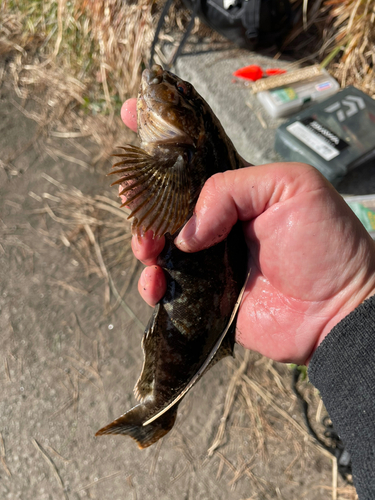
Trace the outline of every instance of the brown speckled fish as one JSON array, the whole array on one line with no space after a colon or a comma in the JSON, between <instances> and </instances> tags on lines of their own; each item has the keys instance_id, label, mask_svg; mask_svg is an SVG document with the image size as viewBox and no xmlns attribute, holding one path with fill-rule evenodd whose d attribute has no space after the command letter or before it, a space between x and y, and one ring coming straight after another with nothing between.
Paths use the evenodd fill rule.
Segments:
<instances>
[{"instance_id":1,"label":"brown speckled fish","mask_svg":"<svg viewBox=\"0 0 375 500\"><path fill-rule=\"evenodd\" d=\"M166 234L165 247L158 259L158 264L164 269L167 280L167 293L157 305L146 329L142 343L145 358L141 375L133 391L140 403L110 424L98 431L96 435L109 434L129 435L136 440L140 448L148 447L166 434L174 426L179 402L210 365L225 356L233 353L236 305L246 277L247 253L241 226L237 223L225 240L208 249L192 254L181 252L173 243L177 233L192 214L199 194L206 180L213 174L242 166L242 161L212 110L190 84L158 66L144 71L138 101L138 125L141 147L125 146L121 161L114 165L119 168L112 173L122 176L113 184L120 184L127 199L126 204L131 209L132 229L137 235L152 229L156 237Z\"/></svg>"}]
</instances>

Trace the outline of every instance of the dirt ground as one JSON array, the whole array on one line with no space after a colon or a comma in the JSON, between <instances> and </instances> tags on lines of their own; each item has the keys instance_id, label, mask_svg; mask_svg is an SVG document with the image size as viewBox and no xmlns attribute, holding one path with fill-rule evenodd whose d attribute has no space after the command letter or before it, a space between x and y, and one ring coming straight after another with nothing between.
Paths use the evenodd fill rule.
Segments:
<instances>
[{"instance_id":1,"label":"dirt ground","mask_svg":"<svg viewBox=\"0 0 375 500\"><path fill-rule=\"evenodd\" d=\"M291 376L287 367L238 348L235 360L227 359L215 366L188 395L181 405L176 425L170 433L156 445L141 451L131 439L119 436L94 438L95 432L135 404L132 390L140 372L143 358L140 345L143 329L152 311L139 298L136 285L140 269L129 251L129 226L119 213L116 192L104 175L110 168L110 160L99 166L93 166L99 147L88 138L70 137L57 129L47 136L27 114L33 112L33 104L21 102L4 83L0 91L0 395L0 499L99 499L216 500L356 498L354 489L339 479L337 490L331 458L313 443L306 432L298 402L290 390ZM312 402L318 421L322 408L314 389L304 385L306 396ZM223 433L214 450L208 451L215 441L221 424ZM88 199L84 219L76 219Z\"/></svg>"}]
</instances>

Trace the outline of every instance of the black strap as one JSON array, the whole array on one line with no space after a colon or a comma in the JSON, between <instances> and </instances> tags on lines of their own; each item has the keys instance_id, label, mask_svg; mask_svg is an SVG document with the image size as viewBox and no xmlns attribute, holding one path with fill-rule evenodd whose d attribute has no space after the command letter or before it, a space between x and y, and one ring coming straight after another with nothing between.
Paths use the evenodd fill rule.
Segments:
<instances>
[{"instance_id":1,"label":"black strap","mask_svg":"<svg viewBox=\"0 0 375 500\"><path fill-rule=\"evenodd\" d=\"M171 68L177 59L180 55L185 44L193 28L195 19L197 15L199 8L200 4L200 0L195 0L193 8L191 18L184 34L176 50L172 56L169 61L165 66L165 70ZM160 32L163 26L165 17L170 9L173 0L167 0L164 6L159 19L155 33L150 52L149 67L152 68L155 51L155 48L158 41Z\"/></svg>"},{"instance_id":2,"label":"black strap","mask_svg":"<svg viewBox=\"0 0 375 500\"><path fill-rule=\"evenodd\" d=\"M193 28L195 20L196 17L199 9L200 3L200 1L195 1L194 6L192 13L191 18L182 39L181 40L175 52L167 65L166 69L168 69L172 67L180 55L185 44Z\"/></svg>"},{"instance_id":3,"label":"black strap","mask_svg":"<svg viewBox=\"0 0 375 500\"><path fill-rule=\"evenodd\" d=\"M150 52L149 68L151 68L153 64L153 62L155 50L156 42L157 44L159 36L162 26L163 26L165 17L170 8L173 1L174 0L167 0L164 6L159 19L155 33Z\"/></svg>"}]
</instances>

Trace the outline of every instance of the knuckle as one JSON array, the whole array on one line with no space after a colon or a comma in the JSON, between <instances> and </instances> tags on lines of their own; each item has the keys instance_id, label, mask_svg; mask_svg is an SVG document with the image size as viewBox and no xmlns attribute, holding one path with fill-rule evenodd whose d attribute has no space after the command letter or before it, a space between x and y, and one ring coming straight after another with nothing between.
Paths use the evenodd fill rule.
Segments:
<instances>
[{"instance_id":1,"label":"knuckle","mask_svg":"<svg viewBox=\"0 0 375 500\"><path fill-rule=\"evenodd\" d=\"M220 192L221 191L224 180L224 173L216 173L207 180L204 187L205 191L212 193Z\"/></svg>"}]
</instances>

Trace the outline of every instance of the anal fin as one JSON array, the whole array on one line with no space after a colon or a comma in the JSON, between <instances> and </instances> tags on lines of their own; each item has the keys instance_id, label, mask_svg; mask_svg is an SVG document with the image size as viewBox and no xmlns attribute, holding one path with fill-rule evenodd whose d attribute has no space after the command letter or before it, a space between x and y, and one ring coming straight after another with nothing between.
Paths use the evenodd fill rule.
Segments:
<instances>
[{"instance_id":1,"label":"anal fin","mask_svg":"<svg viewBox=\"0 0 375 500\"><path fill-rule=\"evenodd\" d=\"M158 340L156 332L156 328L158 321L160 306L158 303L154 310L154 312L148 324L142 341L142 345L144 356L144 361L141 373L137 382L134 388L134 395L138 400L143 401L148 396L150 396L153 389L155 374L155 357L157 356L158 348Z\"/></svg>"}]
</instances>

